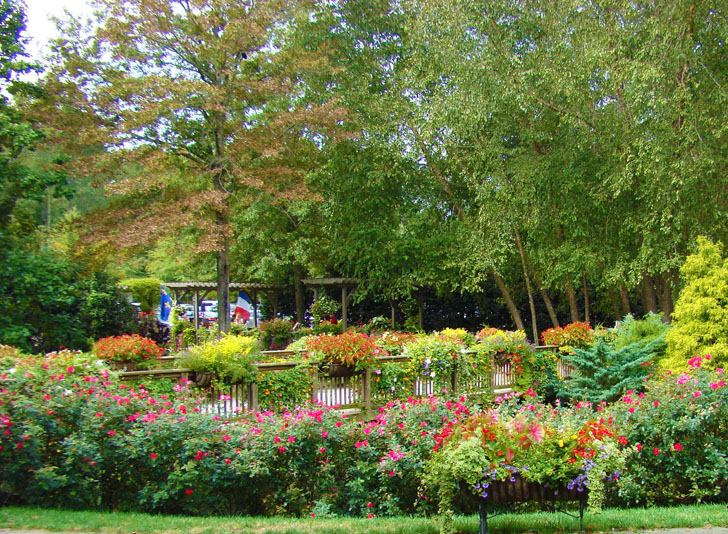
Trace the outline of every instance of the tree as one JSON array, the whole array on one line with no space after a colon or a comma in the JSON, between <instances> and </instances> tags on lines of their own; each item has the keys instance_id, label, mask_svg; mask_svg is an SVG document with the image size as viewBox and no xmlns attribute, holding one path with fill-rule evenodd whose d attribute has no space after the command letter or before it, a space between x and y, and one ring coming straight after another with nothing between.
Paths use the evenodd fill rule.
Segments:
<instances>
[{"instance_id":1,"label":"tree","mask_svg":"<svg viewBox=\"0 0 728 534\"><path fill-rule=\"evenodd\" d=\"M85 38L79 24L67 28L73 38L57 42L57 55L43 86L56 100L42 110L60 135L53 140L75 152L74 168L102 180L110 192L123 195L123 200L95 220L106 227L123 224L124 244L136 245L185 228L195 228L198 251L216 253L218 299L221 309L227 309L231 238L230 213L235 195L250 195L256 191L289 198L303 195L301 163L289 154L302 144L314 147L334 137L345 115L320 89L315 101L309 98L311 86L324 87L329 64L317 45L299 36L317 20L313 2L207 0L150 2L139 0L99 0L100 14L96 29ZM99 236L108 238L114 234L92 226ZM221 316L220 329L227 330L229 318ZM67 133L80 131L73 139Z\"/></svg>"},{"instance_id":2,"label":"tree","mask_svg":"<svg viewBox=\"0 0 728 534\"><path fill-rule=\"evenodd\" d=\"M666 357L659 363L664 367L677 371L686 370L690 359L697 357L712 356L704 362L708 368L725 367L728 363L728 260L724 255L722 246L712 243L701 236L695 253L688 256L681 269L684 286L676 303L672 326L666 337L667 346Z\"/></svg>"}]
</instances>

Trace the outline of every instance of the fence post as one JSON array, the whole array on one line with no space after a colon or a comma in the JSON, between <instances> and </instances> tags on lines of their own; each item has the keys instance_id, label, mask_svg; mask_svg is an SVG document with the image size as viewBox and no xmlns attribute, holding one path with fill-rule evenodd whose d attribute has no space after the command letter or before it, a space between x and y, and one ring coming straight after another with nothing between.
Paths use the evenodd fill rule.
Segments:
<instances>
[{"instance_id":1,"label":"fence post","mask_svg":"<svg viewBox=\"0 0 728 534\"><path fill-rule=\"evenodd\" d=\"M365 406L367 414L371 408L371 383L372 371L370 368L366 368L364 373L363 380L363 394Z\"/></svg>"},{"instance_id":2,"label":"fence post","mask_svg":"<svg viewBox=\"0 0 728 534\"><path fill-rule=\"evenodd\" d=\"M318 387L318 369L316 365L312 365L310 369L311 369L312 384L311 395L311 402L315 404L317 399Z\"/></svg>"},{"instance_id":3,"label":"fence post","mask_svg":"<svg viewBox=\"0 0 728 534\"><path fill-rule=\"evenodd\" d=\"M457 391L457 372L454 368L451 374L451 381L450 379L451 385L451 395L455 395Z\"/></svg>"},{"instance_id":4,"label":"fence post","mask_svg":"<svg viewBox=\"0 0 728 534\"><path fill-rule=\"evenodd\" d=\"M258 410L259 406L258 391L258 387L257 382L251 382L248 387L248 410Z\"/></svg>"}]
</instances>

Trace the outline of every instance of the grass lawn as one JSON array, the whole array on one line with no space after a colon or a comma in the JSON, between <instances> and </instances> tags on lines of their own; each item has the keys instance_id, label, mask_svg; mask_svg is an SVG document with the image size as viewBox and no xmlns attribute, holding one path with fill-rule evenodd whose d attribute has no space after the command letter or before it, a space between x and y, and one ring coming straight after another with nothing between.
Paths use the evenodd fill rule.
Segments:
<instances>
[{"instance_id":1,"label":"grass lawn","mask_svg":"<svg viewBox=\"0 0 728 534\"><path fill-rule=\"evenodd\" d=\"M0 529L33 529L120 533L150 533L169 534L182 531L186 534L267 533L304 534L312 533L383 534L434 534L438 532L437 518L385 518L363 519L341 518L282 518L158 516L138 513L111 513L53 510L24 507L0 507ZM622 510L611 509L599 514L585 514L585 527L590 532L618 530L728 526L728 509L722 504ZM489 531L495 533L516 533L521 532L562 533L578 532L578 520L559 513L538 512L534 513L508 513L488 520ZM476 533L479 529L476 515L456 519L456 530L465 533Z\"/></svg>"}]
</instances>

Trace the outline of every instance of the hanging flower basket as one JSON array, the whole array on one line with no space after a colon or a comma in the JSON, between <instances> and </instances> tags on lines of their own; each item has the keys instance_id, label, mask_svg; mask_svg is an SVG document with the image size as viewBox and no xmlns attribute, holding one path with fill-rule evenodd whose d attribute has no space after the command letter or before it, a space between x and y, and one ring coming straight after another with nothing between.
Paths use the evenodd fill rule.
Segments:
<instances>
[{"instance_id":1,"label":"hanging flower basket","mask_svg":"<svg viewBox=\"0 0 728 534\"><path fill-rule=\"evenodd\" d=\"M214 374L209 372L197 372L194 376L194 381L197 386L201 388L206 388L211 385Z\"/></svg>"},{"instance_id":2,"label":"hanging flower basket","mask_svg":"<svg viewBox=\"0 0 728 534\"><path fill-rule=\"evenodd\" d=\"M349 377L354 376L363 372L363 371L355 369L357 368L353 365L334 363L329 363L327 364L322 364L320 368L323 373L330 377Z\"/></svg>"}]
</instances>

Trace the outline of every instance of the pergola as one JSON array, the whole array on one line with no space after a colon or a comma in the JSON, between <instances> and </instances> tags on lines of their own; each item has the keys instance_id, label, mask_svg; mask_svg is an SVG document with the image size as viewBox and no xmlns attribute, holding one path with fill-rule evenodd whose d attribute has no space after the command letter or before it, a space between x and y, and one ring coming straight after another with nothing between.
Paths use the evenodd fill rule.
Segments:
<instances>
[{"instance_id":1,"label":"pergola","mask_svg":"<svg viewBox=\"0 0 728 534\"><path fill-rule=\"evenodd\" d=\"M187 281L189 282L164 282L164 286L169 291L176 302L190 298L192 299L194 308L194 323L196 330L199 325L198 310L200 301L205 299L208 294L217 289L217 282L212 282ZM278 293L284 287L268 284L249 282L231 282L228 289L237 291L242 290L251 296L253 308L255 326L258 326L258 295L263 294L267 296L271 303L274 317L277 313Z\"/></svg>"},{"instance_id":2,"label":"pergola","mask_svg":"<svg viewBox=\"0 0 728 534\"><path fill-rule=\"evenodd\" d=\"M314 301L319 298L320 291L324 288L341 288L342 318L343 328L346 329L347 325L347 317L348 305L352 294L358 285L359 280L355 278L315 278L311 279L302 279L301 282L308 286L312 287L314 291Z\"/></svg>"}]
</instances>

